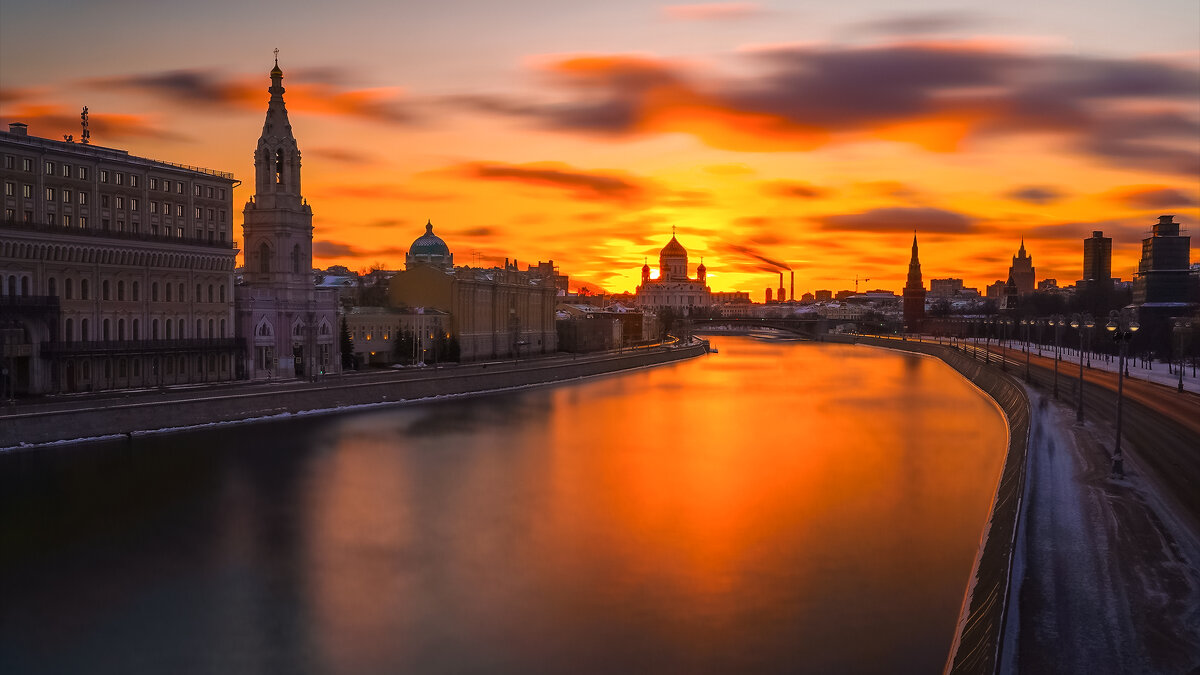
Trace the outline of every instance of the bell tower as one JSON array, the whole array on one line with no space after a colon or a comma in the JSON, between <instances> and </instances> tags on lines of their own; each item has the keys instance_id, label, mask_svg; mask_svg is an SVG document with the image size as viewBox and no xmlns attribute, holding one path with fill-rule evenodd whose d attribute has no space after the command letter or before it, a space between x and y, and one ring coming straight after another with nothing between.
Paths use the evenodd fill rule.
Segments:
<instances>
[{"instance_id":1,"label":"bell tower","mask_svg":"<svg viewBox=\"0 0 1200 675\"><path fill-rule=\"evenodd\" d=\"M245 282L252 285L282 288L307 289L312 287L312 212L301 192L301 155L289 121L284 99L283 73L278 64L277 51L275 65L271 72L270 98L262 132L255 151L255 193L244 209Z\"/></svg>"}]
</instances>

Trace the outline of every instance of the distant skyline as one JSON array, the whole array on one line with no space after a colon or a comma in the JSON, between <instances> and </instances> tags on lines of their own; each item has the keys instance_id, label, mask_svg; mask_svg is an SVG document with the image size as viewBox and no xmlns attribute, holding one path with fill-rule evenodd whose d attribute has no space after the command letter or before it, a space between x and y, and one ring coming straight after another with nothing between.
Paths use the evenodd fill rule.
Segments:
<instances>
[{"instance_id":1,"label":"distant skyline","mask_svg":"<svg viewBox=\"0 0 1200 675\"><path fill-rule=\"evenodd\" d=\"M167 7L129 0L90 2L0 0L0 123L26 122L34 136L79 135L79 110L89 106L93 143L159 159L228 171L252 184L253 153L267 105L272 50L278 48L291 121L304 157L304 191L314 211L316 265L403 267L403 253L429 218L461 263L554 260L573 282L616 292L634 290L644 258L655 261L674 224L694 266L704 257L712 290L747 290L757 298L775 279L771 260L795 270L797 292L853 288L855 275L897 292L904 284L912 232L918 230L924 279L958 277L978 288L1004 277L1023 236L1040 278L1073 284L1081 274L1082 240L1097 228L1113 238L1113 276L1131 279L1143 238L1159 214L1175 214L1185 228L1200 222L1200 6L1192 0L1159 0L1146 4L1020 1L985 9L969 2L913 2L902 11L882 0L820 5L796 2L661 3L621 0L585 5L544 1L422 3L340 2L335 13L315 2L237 4L226 0ZM251 186L244 183L234 194L236 239Z\"/></svg>"}]
</instances>

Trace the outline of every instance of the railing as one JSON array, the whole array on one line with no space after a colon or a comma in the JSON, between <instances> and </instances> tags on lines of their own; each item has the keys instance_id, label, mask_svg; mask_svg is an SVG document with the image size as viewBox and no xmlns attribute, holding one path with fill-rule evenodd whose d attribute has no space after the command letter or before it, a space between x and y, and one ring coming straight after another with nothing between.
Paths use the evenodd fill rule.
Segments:
<instances>
[{"instance_id":1,"label":"railing","mask_svg":"<svg viewBox=\"0 0 1200 675\"><path fill-rule=\"evenodd\" d=\"M145 158L151 161L157 163L171 166L188 170L231 180L234 180L234 174L230 172L226 172L173 162L149 158Z\"/></svg>"},{"instance_id":2,"label":"railing","mask_svg":"<svg viewBox=\"0 0 1200 675\"><path fill-rule=\"evenodd\" d=\"M58 310L60 306L60 299L56 296L24 295L0 295L0 305L23 307L38 309Z\"/></svg>"},{"instance_id":3,"label":"railing","mask_svg":"<svg viewBox=\"0 0 1200 675\"><path fill-rule=\"evenodd\" d=\"M132 353L216 352L242 349L245 340L239 338L194 338L190 339L82 341L76 342L41 342L41 353L46 356L61 356Z\"/></svg>"},{"instance_id":4,"label":"railing","mask_svg":"<svg viewBox=\"0 0 1200 675\"><path fill-rule=\"evenodd\" d=\"M170 243L192 246L200 246L225 249L235 249L234 241L224 241L210 240L205 237L170 236L146 232L122 231L107 229L83 228L6 219L0 222L4 227L19 230L94 237L100 238Z\"/></svg>"}]
</instances>

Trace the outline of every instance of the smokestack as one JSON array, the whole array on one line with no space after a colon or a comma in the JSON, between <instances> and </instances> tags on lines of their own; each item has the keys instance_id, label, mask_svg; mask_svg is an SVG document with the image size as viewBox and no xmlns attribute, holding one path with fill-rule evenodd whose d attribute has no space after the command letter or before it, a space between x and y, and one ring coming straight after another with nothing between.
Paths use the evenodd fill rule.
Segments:
<instances>
[{"instance_id":1,"label":"smokestack","mask_svg":"<svg viewBox=\"0 0 1200 675\"><path fill-rule=\"evenodd\" d=\"M790 274L790 300L794 302L795 300L794 275L794 270Z\"/></svg>"},{"instance_id":2,"label":"smokestack","mask_svg":"<svg viewBox=\"0 0 1200 675\"><path fill-rule=\"evenodd\" d=\"M772 290L769 286L765 290L765 303L772 303Z\"/></svg>"},{"instance_id":3,"label":"smokestack","mask_svg":"<svg viewBox=\"0 0 1200 675\"><path fill-rule=\"evenodd\" d=\"M783 274L781 270L779 273L779 285L777 295L777 301L781 303L786 302L786 291L784 285Z\"/></svg>"}]
</instances>

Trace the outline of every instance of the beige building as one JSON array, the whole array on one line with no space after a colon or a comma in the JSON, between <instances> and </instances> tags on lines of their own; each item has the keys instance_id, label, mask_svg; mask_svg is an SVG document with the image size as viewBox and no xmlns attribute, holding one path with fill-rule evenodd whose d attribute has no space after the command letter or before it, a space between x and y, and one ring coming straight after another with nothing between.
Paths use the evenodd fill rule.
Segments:
<instances>
[{"instance_id":1,"label":"beige building","mask_svg":"<svg viewBox=\"0 0 1200 675\"><path fill-rule=\"evenodd\" d=\"M33 394L229 380L235 378L238 347L233 324L233 271L236 252L231 234L233 175L133 156L123 150L30 136L25 124L16 123L0 135L0 181L3 185L4 218L0 225L0 339L4 345L0 391Z\"/></svg>"},{"instance_id":2,"label":"beige building","mask_svg":"<svg viewBox=\"0 0 1200 675\"><path fill-rule=\"evenodd\" d=\"M558 298L554 275L543 274L541 265L520 272L514 264L506 264L504 268L481 269L452 266L452 257L446 244L434 234L432 224L427 224L425 233L414 242L406 259L406 269L393 277L390 283L390 296L393 305L400 307L434 309L448 314L446 329L458 346L461 360L465 361L553 353L557 350L555 307Z\"/></svg>"},{"instance_id":3,"label":"beige building","mask_svg":"<svg viewBox=\"0 0 1200 675\"><path fill-rule=\"evenodd\" d=\"M387 307L350 307L343 316L351 339L356 363L364 365L377 365L401 362L408 363L432 363L444 359L447 339L445 332L446 314L432 309L411 309L403 310Z\"/></svg>"},{"instance_id":4,"label":"beige building","mask_svg":"<svg viewBox=\"0 0 1200 675\"><path fill-rule=\"evenodd\" d=\"M235 298L238 331L248 342L242 367L250 379L305 377L309 378L341 372L338 318L338 290L314 288L312 269L312 210L301 192L301 154L292 131L284 101L283 74L277 62L271 72L270 97L264 125L255 153L255 193L244 209L245 270Z\"/></svg>"}]
</instances>

